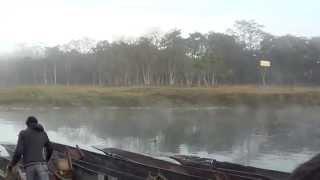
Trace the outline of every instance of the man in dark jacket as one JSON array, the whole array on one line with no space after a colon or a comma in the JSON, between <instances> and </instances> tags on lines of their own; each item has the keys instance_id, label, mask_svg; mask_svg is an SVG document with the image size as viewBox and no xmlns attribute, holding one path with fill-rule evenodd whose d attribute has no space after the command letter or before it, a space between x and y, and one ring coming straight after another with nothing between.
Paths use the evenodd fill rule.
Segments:
<instances>
[{"instance_id":1,"label":"man in dark jacket","mask_svg":"<svg viewBox=\"0 0 320 180\"><path fill-rule=\"evenodd\" d=\"M8 168L10 172L15 164L20 161L21 157L23 157L23 164L25 168L26 172L27 180L49 180L49 176L47 164L49 160L52 153L52 150L49 139L42 125L38 123L38 121L34 116L28 117L26 122L27 128L19 133L18 142L14 153L13 158ZM44 157L44 149L46 153L46 157Z\"/></svg>"}]
</instances>

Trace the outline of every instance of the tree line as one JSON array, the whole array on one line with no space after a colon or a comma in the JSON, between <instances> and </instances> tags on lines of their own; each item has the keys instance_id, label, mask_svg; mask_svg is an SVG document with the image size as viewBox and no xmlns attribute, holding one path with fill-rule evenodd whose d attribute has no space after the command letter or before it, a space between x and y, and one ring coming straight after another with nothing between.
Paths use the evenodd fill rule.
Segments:
<instances>
[{"instance_id":1,"label":"tree line","mask_svg":"<svg viewBox=\"0 0 320 180\"><path fill-rule=\"evenodd\" d=\"M225 33L210 32L206 33L193 32L185 37L181 31L176 29L164 34L155 32L137 38L133 40L121 40L110 42L106 40L95 42L89 39L75 40L67 44L53 47L22 47L15 54L0 61L0 86L21 85L90 85L113 86L214 86L222 84L261 84L261 77L263 70L259 64L260 60L267 60L271 62L271 67L266 70L266 79L269 84L318 85L320 81L320 37L299 37L291 35L276 36L264 31L263 26L252 20L235 21L234 26Z\"/></svg>"}]
</instances>

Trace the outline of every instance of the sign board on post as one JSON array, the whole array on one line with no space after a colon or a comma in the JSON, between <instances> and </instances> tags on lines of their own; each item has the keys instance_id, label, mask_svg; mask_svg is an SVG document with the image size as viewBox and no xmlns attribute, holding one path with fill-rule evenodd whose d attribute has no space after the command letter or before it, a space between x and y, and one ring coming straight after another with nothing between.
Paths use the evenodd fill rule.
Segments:
<instances>
[{"instance_id":1,"label":"sign board on post","mask_svg":"<svg viewBox=\"0 0 320 180\"><path fill-rule=\"evenodd\" d=\"M263 86L267 85L266 84L266 81L267 71L271 66L271 61L265 60L260 60L260 65L261 69L260 67L261 71L262 81Z\"/></svg>"},{"instance_id":2,"label":"sign board on post","mask_svg":"<svg viewBox=\"0 0 320 180\"><path fill-rule=\"evenodd\" d=\"M271 62L266 60L261 60L260 62L260 66L263 67L271 67Z\"/></svg>"}]
</instances>

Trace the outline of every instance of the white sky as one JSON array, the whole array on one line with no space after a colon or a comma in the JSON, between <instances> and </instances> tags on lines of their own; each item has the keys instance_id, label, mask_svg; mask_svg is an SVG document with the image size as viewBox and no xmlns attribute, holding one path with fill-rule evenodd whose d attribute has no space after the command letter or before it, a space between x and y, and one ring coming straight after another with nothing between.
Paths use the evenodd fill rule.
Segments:
<instances>
[{"instance_id":1,"label":"white sky","mask_svg":"<svg viewBox=\"0 0 320 180\"><path fill-rule=\"evenodd\" d=\"M185 33L189 33L195 31L206 32L210 31L225 32L226 29L231 27L235 20L247 19L248 20L253 19L266 26L265 30L277 35L291 34L309 36L320 36L319 16L320 4L317 0L205 0L88 0L0 0L0 52L7 52L11 50L18 44L24 43L29 44L37 44L52 45L66 43L73 39L80 39L84 37L88 37L97 40L115 40L122 37L134 37L145 34L155 29L166 31L176 28L181 29Z\"/></svg>"}]
</instances>

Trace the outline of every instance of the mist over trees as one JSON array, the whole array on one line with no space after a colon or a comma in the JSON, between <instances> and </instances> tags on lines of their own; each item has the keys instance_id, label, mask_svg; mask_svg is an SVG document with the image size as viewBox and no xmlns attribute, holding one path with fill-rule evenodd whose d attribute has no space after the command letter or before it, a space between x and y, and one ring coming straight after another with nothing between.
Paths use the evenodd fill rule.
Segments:
<instances>
[{"instance_id":1,"label":"mist over trees","mask_svg":"<svg viewBox=\"0 0 320 180\"><path fill-rule=\"evenodd\" d=\"M253 21L240 20L235 22L234 26L225 33L218 33L214 32L204 33L194 32L185 37L180 30L173 30L164 34L153 33L128 41L122 40L111 42L107 40L96 42L89 39L75 40L67 44L53 47L36 46L32 47L22 47L13 55L0 62L0 86L25 85L91 85L114 86L212 86L224 84L261 84L261 70L259 66L259 60L271 60L272 67L267 71L267 83L272 84L303 85L320 85L320 37L305 38L290 35L282 36L275 36L263 31L263 26Z\"/></svg>"}]
</instances>

